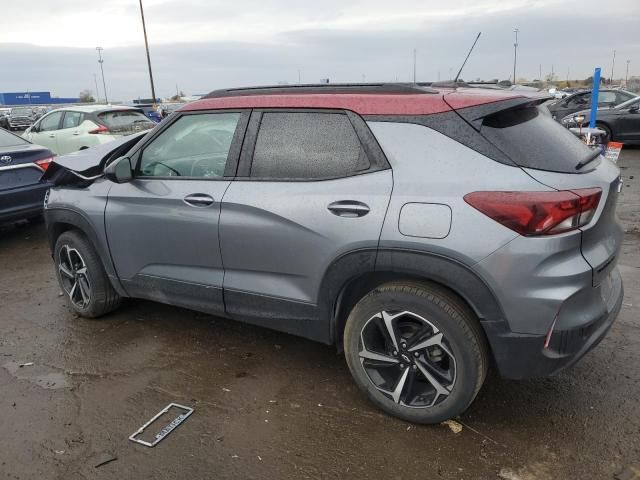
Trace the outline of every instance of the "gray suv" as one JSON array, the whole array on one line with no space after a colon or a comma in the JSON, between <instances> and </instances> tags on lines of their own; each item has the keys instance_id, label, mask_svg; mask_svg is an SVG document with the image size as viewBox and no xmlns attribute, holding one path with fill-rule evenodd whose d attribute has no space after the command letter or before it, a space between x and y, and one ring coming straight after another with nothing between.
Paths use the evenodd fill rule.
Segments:
<instances>
[{"instance_id":1,"label":"gray suv","mask_svg":"<svg viewBox=\"0 0 640 480\"><path fill-rule=\"evenodd\" d=\"M575 362L603 338L619 312L623 296L622 280L616 267L623 233L615 214L620 179L618 167L577 140L540 108L546 97L472 88L431 88L400 84L265 87L216 91L184 107L149 132L55 159L46 176L54 185L45 201L45 215L57 277L75 311L83 317L99 317L117 308L123 297L143 298L235 319L335 345L343 351L356 383L382 410L411 422L434 423L462 413L479 392L491 363L503 377L516 379L553 374Z\"/></svg>"}]
</instances>

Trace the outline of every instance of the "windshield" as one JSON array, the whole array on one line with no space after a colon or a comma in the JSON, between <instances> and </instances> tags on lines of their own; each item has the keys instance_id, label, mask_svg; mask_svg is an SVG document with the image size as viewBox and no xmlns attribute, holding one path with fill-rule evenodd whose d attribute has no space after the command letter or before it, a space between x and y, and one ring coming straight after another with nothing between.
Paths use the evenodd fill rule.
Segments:
<instances>
[{"instance_id":1,"label":"windshield","mask_svg":"<svg viewBox=\"0 0 640 480\"><path fill-rule=\"evenodd\" d=\"M30 108L13 108L11 111L11 115L32 115L32 109Z\"/></svg>"},{"instance_id":2,"label":"windshield","mask_svg":"<svg viewBox=\"0 0 640 480\"><path fill-rule=\"evenodd\" d=\"M17 136L2 129L0 129L0 147L8 147L28 144L29 142Z\"/></svg>"}]
</instances>

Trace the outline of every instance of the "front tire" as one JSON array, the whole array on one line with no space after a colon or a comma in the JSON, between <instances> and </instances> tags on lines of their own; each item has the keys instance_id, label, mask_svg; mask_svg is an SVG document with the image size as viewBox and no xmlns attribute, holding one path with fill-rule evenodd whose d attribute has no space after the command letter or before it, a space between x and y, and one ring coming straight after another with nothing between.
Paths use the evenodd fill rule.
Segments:
<instances>
[{"instance_id":1,"label":"front tire","mask_svg":"<svg viewBox=\"0 0 640 480\"><path fill-rule=\"evenodd\" d=\"M440 422L463 413L472 402L483 384L488 366L487 344L483 332L477 319L464 302L443 288L429 283L413 282L391 282L378 287L361 299L350 314L345 327L344 348L347 363L356 383L368 396L373 403L389 414L410 422L430 424Z\"/></svg>"},{"instance_id":2,"label":"front tire","mask_svg":"<svg viewBox=\"0 0 640 480\"><path fill-rule=\"evenodd\" d=\"M610 128L607 126L601 123L596 123L596 128L598 128L604 131L605 133L603 137L602 138L602 143L606 145L608 142L613 140L613 134Z\"/></svg>"},{"instance_id":3,"label":"front tire","mask_svg":"<svg viewBox=\"0 0 640 480\"><path fill-rule=\"evenodd\" d=\"M54 259L58 281L66 296L72 308L81 316L89 318L95 318L115 310L121 302L121 298L113 288L105 272L99 256L89 241L81 233L74 231L68 231L61 234L56 242L54 250Z\"/></svg>"}]
</instances>

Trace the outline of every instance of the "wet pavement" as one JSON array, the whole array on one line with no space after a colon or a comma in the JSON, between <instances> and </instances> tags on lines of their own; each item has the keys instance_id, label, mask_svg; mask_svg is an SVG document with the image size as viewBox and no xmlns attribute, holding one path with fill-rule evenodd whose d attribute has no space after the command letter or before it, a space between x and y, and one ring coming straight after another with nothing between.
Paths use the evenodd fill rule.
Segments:
<instances>
[{"instance_id":1,"label":"wet pavement","mask_svg":"<svg viewBox=\"0 0 640 480\"><path fill-rule=\"evenodd\" d=\"M77 319L66 304L55 279L43 225L26 224L0 229L0 479L114 479L137 478L170 479L403 478L507 479L511 480L632 478L640 470L640 149L624 151L621 165L626 179L618 210L627 230L620 267L627 288L621 314L607 337L575 367L552 378L523 381L504 381L491 374L473 405L458 421L462 430L443 425L416 426L388 417L369 404L352 382L343 358L332 348L281 333L150 302L128 301L116 312L100 320ZM195 413L153 449L130 442L128 437L171 401L194 407Z\"/></svg>"}]
</instances>

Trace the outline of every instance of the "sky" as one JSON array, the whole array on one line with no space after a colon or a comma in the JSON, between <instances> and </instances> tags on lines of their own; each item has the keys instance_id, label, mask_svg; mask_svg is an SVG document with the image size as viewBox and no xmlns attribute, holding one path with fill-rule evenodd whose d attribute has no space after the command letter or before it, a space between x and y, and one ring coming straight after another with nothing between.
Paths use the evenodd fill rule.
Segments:
<instances>
[{"instance_id":1,"label":"sky","mask_svg":"<svg viewBox=\"0 0 640 480\"><path fill-rule=\"evenodd\" d=\"M552 68L559 79L582 79L591 75L595 66L601 66L603 76L610 77L614 49L616 53L614 78L623 78L629 60L629 75L640 75L640 0L393 0L311 0L143 0L154 80L158 96L168 97L180 90L188 94L202 94L218 88L284 83L315 83L326 77L332 82L412 81L413 77L413 52L416 48L416 76L418 81L444 80L455 75L478 31L483 33L461 76L464 80L506 78L513 76L514 28L519 29L517 77L531 79L550 74ZM151 97L138 0L29 0L28 7L19 2L3 0L0 12L0 92L49 91L60 97L76 97L81 90L96 91L95 74L100 98L105 98L95 46L103 46L104 74L109 100L127 100Z\"/></svg>"}]
</instances>

